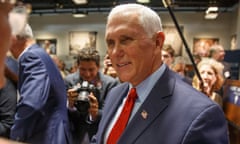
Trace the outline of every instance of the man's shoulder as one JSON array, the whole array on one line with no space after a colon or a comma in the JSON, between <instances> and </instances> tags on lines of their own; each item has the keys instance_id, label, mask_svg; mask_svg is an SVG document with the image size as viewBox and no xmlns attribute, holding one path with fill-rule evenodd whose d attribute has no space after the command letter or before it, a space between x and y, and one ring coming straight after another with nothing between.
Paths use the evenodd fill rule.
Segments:
<instances>
[{"instance_id":1,"label":"man's shoulder","mask_svg":"<svg viewBox=\"0 0 240 144\"><path fill-rule=\"evenodd\" d=\"M177 80L177 82L175 88L175 92L174 100L177 101L177 100L181 103L187 107L188 106L193 108L195 107L199 108L199 109L208 107L212 105L216 105L208 96L197 90L190 85L185 82L181 81L182 80Z\"/></svg>"},{"instance_id":2,"label":"man's shoulder","mask_svg":"<svg viewBox=\"0 0 240 144\"><path fill-rule=\"evenodd\" d=\"M20 57L22 60L22 57L26 58L27 57L37 59L51 59L51 57L47 54L43 48L36 44L34 44L24 50L22 53L22 56Z\"/></svg>"},{"instance_id":3,"label":"man's shoulder","mask_svg":"<svg viewBox=\"0 0 240 144\"><path fill-rule=\"evenodd\" d=\"M127 90L129 86L129 83L127 82L123 82L125 83L121 83L112 88L111 91L112 92L114 93L124 91L126 89Z\"/></svg>"},{"instance_id":4,"label":"man's shoulder","mask_svg":"<svg viewBox=\"0 0 240 144\"><path fill-rule=\"evenodd\" d=\"M110 76L103 74L100 72L99 71L100 80L107 83L118 83L118 80Z\"/></svg>"},{"instance_id":5,"label":"man's shoulder","mask_svg":"<svg viewBox=\"0 0 240 144\"><path fill-rule=\"evenodd\" d=\"M78 74L79 76L78 72L73 72L75 73L71 73L67 75L66 74L65 80L70 80L74 79L79 78Z\"/></svg>"},{"instance_id":6,"label":"man's shoulder","mask_svg":"<svg viewBox=\"0 0 240 144\"><path fill-rule=\"evenodd\" d=\"M78 84L80 80L79 76L79 72L78 71L67 75L64 79L65 84L69 87L71 87L77 84L77 82Z\"/></svg>"},{"instance_id":7,"label":"man's shoulder","mask_svg":"<svg viewBox=\"0 0 240 144\"><path fill-rule=\"evenodd\" d=\"M202 106L211 105L215 103L206 96L206 95L199 91L194 88L193 87L191 84L187 83L177 74L171 71L169 71L169 79L167 80L175 79L174 83L171 83L171 86L168 87L172 88L171 87L173 88L172 95L175 102L185 103L186 105L188 104L193 105L197 105L202 103Z\"/></svg>"}]
</instances>

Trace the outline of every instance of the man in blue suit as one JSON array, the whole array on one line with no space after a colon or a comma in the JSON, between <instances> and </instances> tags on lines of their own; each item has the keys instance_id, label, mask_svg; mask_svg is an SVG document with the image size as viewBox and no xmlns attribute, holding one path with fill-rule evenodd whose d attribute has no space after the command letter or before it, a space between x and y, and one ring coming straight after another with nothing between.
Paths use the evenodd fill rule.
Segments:
<instances>
[{"instance_id":1,"label":"man in blue suit","mask_svg":"<svg viewBox=\"0 0 240 144\"><path fill-rule=\"evenodd\" d=\"M111 132L115 126L125 102L126 95L131 87L136 88L138 96L136 100L128 122L126 126L114 143L123 144L213 144L228 144L227 125L223 112L220 107L203 94L197 91L183 81L162 62L161 57L161 52L164 41L164 34L162 31L161 21L158 15L152 10L144 6L137 4L124 4L114 8L110 13L108 17L105 36L108 49L108 53L114 67L117 72L118 76L123 83L117 86L110 91L107 97L97 135L92 139L92 143L103 144L110 144L109 139L114 139L110 136L115 135Z\"/></svg>"},{"instance_id":2,"label":"man in blue suit","mask_svg":"<svg viewBox=\"0 0 240 144\"><path fill-rule=\"evenodd\" d=\"M13 126L11 130L10 138L18 141L36 144L69 144L71 140L70 136L69 125L66 103L67 99L67 95L65 85L63 80L58 69L54 63L51 58L44 50L44 49L35 44L31 27L27 24L22 32L16 36L12 36L12 45L10 49L14 57L18 59L19 65L19 79L18 86L20 97L15 117L15 121Z\"/></svg>"}]
</instances>

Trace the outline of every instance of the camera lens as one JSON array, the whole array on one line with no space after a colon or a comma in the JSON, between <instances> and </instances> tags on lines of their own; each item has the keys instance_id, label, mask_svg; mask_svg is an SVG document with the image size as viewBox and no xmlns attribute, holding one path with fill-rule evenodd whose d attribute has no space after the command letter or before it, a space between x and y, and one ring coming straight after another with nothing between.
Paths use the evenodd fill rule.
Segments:
<instances>
[{"instance_id":1,"label":"camera lens","mask_svg":"<svg viewBox=\"0 0 240 144\"><path fill-rule=\"evenodd\" d=\"M79 101L89 101L88 94L89 96L89 92L87 91L80 91L78 96L77 99Z\"/></svg>"},{"instance_id":2,"label":"camera lens","mask_svg":"<svg viewBox=\"0 0 240 144\"><path fill-rule=\"evenodd\" d=\"M77 99L74 104L77 109L80 113L84 114L88 113L88 110L90 106L89 101L89 97L88 99L89 92L84 90L85 91L80 91L78 96Z\"/></svg>"}]
</instances>

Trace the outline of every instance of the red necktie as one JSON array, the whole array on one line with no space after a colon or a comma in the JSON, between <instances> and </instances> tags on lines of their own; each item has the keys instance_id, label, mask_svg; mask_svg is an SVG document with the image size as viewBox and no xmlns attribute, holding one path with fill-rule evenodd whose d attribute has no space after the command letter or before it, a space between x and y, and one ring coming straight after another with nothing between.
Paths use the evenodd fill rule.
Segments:
<instances>
[{"instance_id":1,"label":"red necktie","mask_svg":"<svg viewBox=\"0 0 240 144\"><path fill-rule=\"evenodd\" d=\"M118 119L112 129L108 137L107 144L116 144L119 138L127 125L130 115L134 105L135 101L137 97L136 88L132 88L130 91L128 96L121 113Z\"/></svg>"}]
</instances>

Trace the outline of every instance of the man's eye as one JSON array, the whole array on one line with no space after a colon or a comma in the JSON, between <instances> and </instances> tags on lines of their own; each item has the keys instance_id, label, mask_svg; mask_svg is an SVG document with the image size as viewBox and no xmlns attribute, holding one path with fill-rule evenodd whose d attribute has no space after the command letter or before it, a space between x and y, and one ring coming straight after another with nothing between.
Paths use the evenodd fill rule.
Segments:
<instances>
[{"instance_id":1,"label":"man's eye","mask_svg":"<svg viewBox=\"0 0 240 144\"><path fill-rule=\"evenodd\" d=\"M80 71L84 72L85 70L86 72L86 69L80 68Z\"/></svg>"},{"instance_id":2,"label":"man's eye","mask_svg":"<svg viewBox=\"0 0 240 144\"><path fill-rule=\"evenodd\" d=\"M133 39L129 37L126 37L120 40L120 44L125 45L130 44L133 40Z\"/></svg>"},{"instance_id":3,"label":"man's eye","mask_svg":"<svg viewBox=\"0 0 240 144\"><path fill-rule=\"evenodd\" d=\"M114 41L110 40L106 42L108 43L107 44L108 48L110 48L114 47Z\"/></svg>"}]
</instances>

